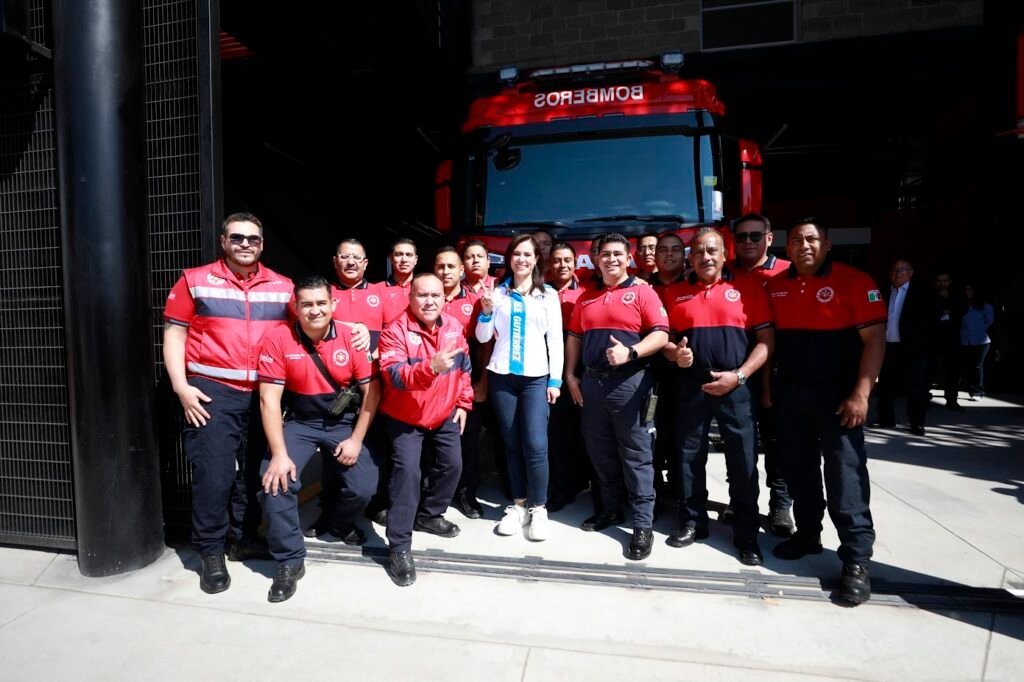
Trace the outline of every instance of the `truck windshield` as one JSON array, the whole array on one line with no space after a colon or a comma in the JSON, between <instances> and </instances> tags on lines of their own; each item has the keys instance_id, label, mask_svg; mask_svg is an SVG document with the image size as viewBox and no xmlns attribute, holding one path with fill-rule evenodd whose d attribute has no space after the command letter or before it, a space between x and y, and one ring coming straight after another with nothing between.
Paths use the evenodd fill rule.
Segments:
<instances>
[{"instance_id":1,"label":"truck windshield","mask_svg":"<svg viewBox=\"0 0 1024 682\"><path fill-rule=\"evenodd\" d=\"M713 192L717 183L710 135L659 134L659 135L580 139L518 144L513 140L508 144L487 152L486 171L476 168L477 215L484 228L506 228L524 224L546 223L568 230L592 231L602 223L670 221L689 224L712 220Z\"/></svg>"}]
</instances>

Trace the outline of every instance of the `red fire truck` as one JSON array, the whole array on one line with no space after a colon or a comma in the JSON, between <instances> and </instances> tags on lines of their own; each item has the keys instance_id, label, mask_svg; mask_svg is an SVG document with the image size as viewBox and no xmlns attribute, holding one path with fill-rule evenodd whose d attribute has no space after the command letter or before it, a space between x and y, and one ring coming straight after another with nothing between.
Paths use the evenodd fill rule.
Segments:
<instances>
[{"instance_id":1,"label":"red fire truck","mask_svg":"<svg viewBox=\"0 0 1024 682\"><path fill-rule=\"evenodd\" d=\"M755 143L729 136L723 128L725 107L711 82L681 78L682 54L677 52L650 59L539 69L522 78L515 67L501 70L502 91L473 101L462 131L462 149L438 167L436 191L436 226L461 243L474 237L484 240L490 250L492 267L501 267L505 246L514 234L545 228L558 239L572 242L578 253L577 267L593 267L589 254L590 239L614 231L634 238L642 232L676 230L686 244L701 225L723 225L726 218L761 209L760 151Z\"/></svg>"}]
</instances>

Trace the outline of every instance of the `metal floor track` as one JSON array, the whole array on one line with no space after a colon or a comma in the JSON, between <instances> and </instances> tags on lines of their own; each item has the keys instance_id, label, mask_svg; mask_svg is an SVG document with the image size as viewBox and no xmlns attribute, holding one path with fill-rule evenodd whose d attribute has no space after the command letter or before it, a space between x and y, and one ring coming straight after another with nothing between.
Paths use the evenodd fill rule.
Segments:
<instances>
[{"instance_id":1,"label":"metal floor track","mask_svg":"<svg viewBox=\"0 0 1024 682\"><path fill-rule=\"evenodd\" d=\"M593 564L546 560L534 557L502 557L449 553L437 550L413 551L418 571L447 573L532 581L540 581L651 590L663 590L741 596L764 599L793 599L824 602L833 601L832 593L838 586L838 581L805 577L767 574L756 571L720 572L650 567L641 563L630 565ZM929 610L1024 614L1024 601L1004 589L972 587L958 584L895 583L873 578L871 605L921 608ZM307 558L316 561L388 565L387 548L338 546L333 544L307 543Z\"/></svg>"}]
</instances>

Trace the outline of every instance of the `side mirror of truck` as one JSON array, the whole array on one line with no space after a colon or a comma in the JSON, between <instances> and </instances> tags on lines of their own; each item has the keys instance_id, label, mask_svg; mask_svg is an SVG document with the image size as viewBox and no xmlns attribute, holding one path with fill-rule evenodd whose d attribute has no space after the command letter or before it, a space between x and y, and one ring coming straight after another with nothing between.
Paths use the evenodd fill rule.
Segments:
<instances>
[{"instance_id":1,"label":"side mirror of truck","mask_svg":"<svg viewBox=\"0 0 1024 682\"><path fill-rule=\"evenodd\" d=\"M753 141L741 139L739 145L741 172L741 178L740 215L752 212L760 213L762 209L762 159L759 145Z\"/></svg>"}]
</instances>

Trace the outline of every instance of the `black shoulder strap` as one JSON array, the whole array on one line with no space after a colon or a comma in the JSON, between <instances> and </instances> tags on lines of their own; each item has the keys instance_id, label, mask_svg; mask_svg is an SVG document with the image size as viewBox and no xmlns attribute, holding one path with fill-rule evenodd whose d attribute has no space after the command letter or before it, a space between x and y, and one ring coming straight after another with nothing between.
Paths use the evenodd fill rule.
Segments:
<instances>
[{"instance_id":1,"label":"black shoulder strap","mask_svg":"<svg viewBox=\"0 0 1024 682\"><path fill-rule=\"evenodd\" d=\"M343 389L327 370L321 358L312 344L310 339L304 334L300 327L298 335L303 346L312 361L330 386L337 392L341 392Z\"/></svg>"}]
</instances>

